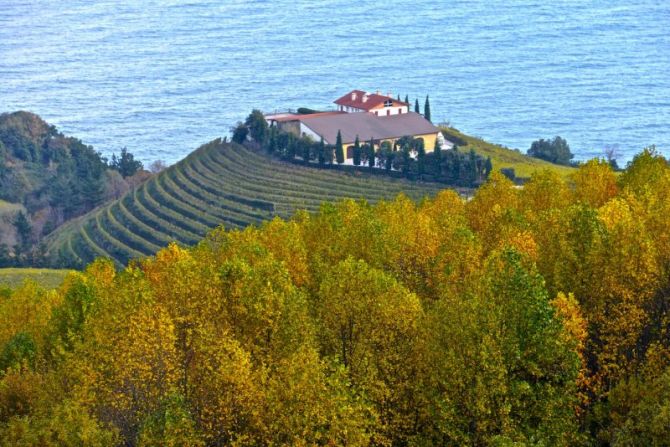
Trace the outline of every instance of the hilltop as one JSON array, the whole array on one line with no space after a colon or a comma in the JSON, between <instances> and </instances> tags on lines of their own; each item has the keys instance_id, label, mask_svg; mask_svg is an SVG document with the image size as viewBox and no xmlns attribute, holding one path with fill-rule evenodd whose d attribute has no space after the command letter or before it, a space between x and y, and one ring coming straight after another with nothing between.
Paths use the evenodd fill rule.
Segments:
<instances>
[{"instance_id":1,"label":"hilltop","mask_svg":"<svg viewBox=\"0 0 670 447\"><path fill-rule=\"evenodd\" d=\"M64 135L37 115L29 112L0 113L0 265L33 265L40 262L41 256L37 248L42 238L67 220L79 216L126 191L142 179L143 173L119 173L114 163L119 159L113 159L111 164L98 152L78 139ZM123 150L124 161L133 155ZM18 226L17 219L22 223Z\"/></svg>"},{"instance_id":2,"label":"hilltop","mask_svg":"<svg viewBox=\"0 0 670 447\"><path fill-rule=\"evenodd\" d=\"M571 174L575 172L575 168L551 163L538 158L534 158L524 154L517 150L510 149L501 145L491 143L479 138L468 135L455 128L443 126L441 129L446 138L458 145L460 150L468 151L472 149L478 154L485 157L491 157L494 170L513 169L516 177L523 179L529 179L534 172L546 169L555 172L565 179Z\"/></svg>"},{"instance_id":3,"label":"hilltop","mask_svg":"<svg viewBox=\"0 0 670 447\"><path fill-rule=\"evenodd\" d=\"M289 217L299 210L316 211L324 201L334 201L346 198L365 199L372 203L393 198L401 192L417 201L426 196L433 196L445 186L435 183L410 181L356 172L350 173L312 168L283 162L240 145L217 139L199 148L184 159L121 197L65 225L48 238L48 251L53 262L62 266L80 267L99 257L111 258L119 266L126 264L130 259L152 255L172 241L187 245L197 244L211 229L221 225L231 230L270 220L276 216Z\"/></svg>"}]
</instances>

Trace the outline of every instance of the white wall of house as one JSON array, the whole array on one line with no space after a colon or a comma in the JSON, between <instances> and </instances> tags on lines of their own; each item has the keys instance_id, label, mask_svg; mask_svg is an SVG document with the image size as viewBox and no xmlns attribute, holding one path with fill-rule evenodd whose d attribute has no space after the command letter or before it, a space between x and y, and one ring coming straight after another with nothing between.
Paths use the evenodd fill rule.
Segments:
<instances>
[{"instance_id":1,"label":"white wall of house","mask_svg":"<svg viewBox=\"0 0 670 447\"><path fill-rule=\"evenodd\" d=\"M387 116L396 115L401 113L403 114L408 113L408 106L398 106L396 107L386 107L372 110L371 112L379 116Z\"/></svg>"}]
</instances>

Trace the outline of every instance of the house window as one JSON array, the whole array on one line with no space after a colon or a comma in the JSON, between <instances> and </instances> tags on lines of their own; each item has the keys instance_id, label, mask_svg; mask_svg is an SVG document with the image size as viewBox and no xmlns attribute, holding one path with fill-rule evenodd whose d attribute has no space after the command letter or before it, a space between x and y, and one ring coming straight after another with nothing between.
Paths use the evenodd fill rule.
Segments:
<instances>
[{"instance_id":1,"label":"house window","mask_svg":"<svg viewBox=\"0 0 670 447\"><path fill-rule=\"evenodd\" d=\"M379 115L378 112L378 111L376 111L374 112L377 117Z\"/></svg>"},{"instance_id":2,"label":"house window","mask_svg":"<svg viewBox=\"0 0 670 447\"><path fill-rule=\"evenodd\" d=\"M384 103L384 107L391 107L393 103L393 101L391 100L386 100Z\"/></svg>"},{"instance_id":3,"label":"house window","mask_svg":"<svg viewBox=\"0 0 670 447\"><path fill-rule=\"evenodd\" d=\"M391 110L389 110L391 109L387 110L387 116L390 116L391 114Z\"/></svg>"},{"instance_id":4,"label":"house window","mask_svg":"<svg viewBox=\"0 0 670 447\"><path fill-rule=\"evenodd\" d=\"M398 110L398 114L402 114L403 112L402 108L401 108Z\"/></svg>"},{"instance_id":5,"label":"house window","mask_svg":"<svg viewBox=\"0 0 670 447\"><path fill-rule=\"evenodd\" d=\"M348 146L346 150L346 158L349 159L353 158L353 151L354 147L352 146Z\"/></svg>"}]
</instances>

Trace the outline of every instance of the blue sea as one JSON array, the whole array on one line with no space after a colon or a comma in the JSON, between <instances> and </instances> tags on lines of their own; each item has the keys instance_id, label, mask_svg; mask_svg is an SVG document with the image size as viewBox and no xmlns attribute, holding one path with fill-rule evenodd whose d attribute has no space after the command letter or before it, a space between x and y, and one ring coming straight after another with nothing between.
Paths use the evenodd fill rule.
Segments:
<instances>
[{"instance_id":1,"label":"blue sea","mask_svg":"<svg viewBox=\"0 0 670 447\"><path fill-rule=\"evenodd\" d=\"M670 0L516 0L480 1L386 0L382 2L339 0L198 0L184 1L0 0L0 111L29 110L108 155L126 147L146 163L158 159L173 163L201 144L225 134L254 107L267 111L298 107L325 108L350 89L379 90L423 101L428 93L434 121L448 122L466 132L525 152L534 139L562 135L579 159L602 156L605 148L615 148L619 161L626 161L647 145L655 144L666 155L670 155Z\"/></svg>"}]
</instances>

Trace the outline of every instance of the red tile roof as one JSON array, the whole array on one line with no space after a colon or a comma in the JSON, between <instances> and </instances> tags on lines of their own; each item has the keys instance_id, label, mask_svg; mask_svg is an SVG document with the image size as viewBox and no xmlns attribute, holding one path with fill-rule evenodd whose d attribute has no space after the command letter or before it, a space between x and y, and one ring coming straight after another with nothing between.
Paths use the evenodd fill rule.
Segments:
<instances>
[{"instance_id":1,"label":"red tile roof","mask_svg":"<svg viewBox=\"0 0 670 447\"><path fill-rule=\"evenodd\" d=\"M329 111L325 112L320 112L309 114L287 114L283 116L270 117L271 120L278 122L297 121L301 121L306 118L323 116L334 115L342 114L347 112L337 111Z\"/></svg>"},{"instance_id":2,"label":"red tile roof","mask_svg":"<svg viewBox=\"0 0 670 447\"><path fill-rule=\"evenodd\" d=\"M349 93L334 101L334 103L342 106L351 107L368 111L383 104L386 100L392 100L395 105L408 105L405 103L397 100L389 96L365 92L360 90L354 90ZM366 101L363 101L364 97Z\"/></svg>"}]
</instances>

